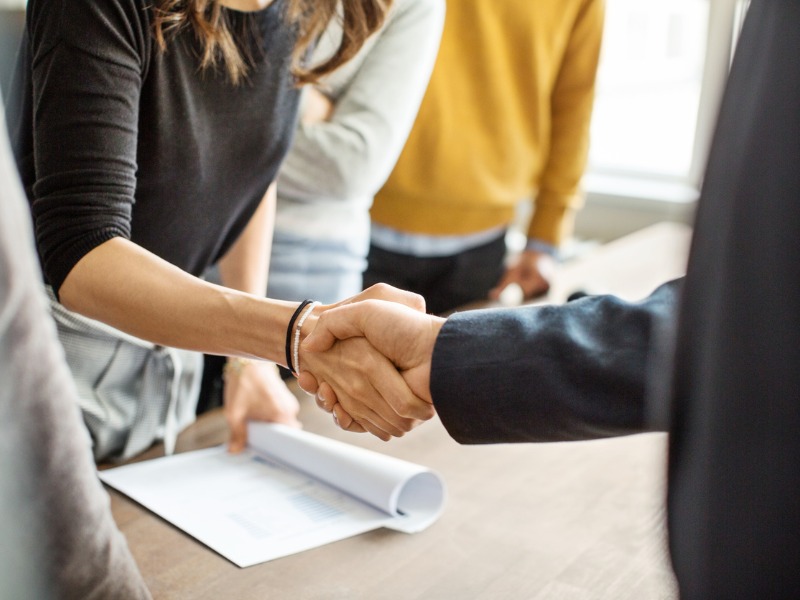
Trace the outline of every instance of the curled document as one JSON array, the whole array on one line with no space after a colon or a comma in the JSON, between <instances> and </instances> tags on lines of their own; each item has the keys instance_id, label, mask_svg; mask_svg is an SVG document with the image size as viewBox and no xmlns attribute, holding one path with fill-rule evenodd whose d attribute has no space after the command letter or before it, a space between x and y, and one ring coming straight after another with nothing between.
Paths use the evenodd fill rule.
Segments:
<instances>
[{"instance_id":1,"label":"curled document","mask_svg":"<svg viewBox=\"0 0 800 600\"><path fill-rule=\"evenodd\" d=\"M242 568L384 527L408 533L421 531L433 523L442 512L445 498L445 484L438 474L422 466L297 429L275 424L251 423L249 427L249 448L236 456L219 447L179 454L101 471L99 475L102 481L133 499Z\"/></svg>"}]
</instances>

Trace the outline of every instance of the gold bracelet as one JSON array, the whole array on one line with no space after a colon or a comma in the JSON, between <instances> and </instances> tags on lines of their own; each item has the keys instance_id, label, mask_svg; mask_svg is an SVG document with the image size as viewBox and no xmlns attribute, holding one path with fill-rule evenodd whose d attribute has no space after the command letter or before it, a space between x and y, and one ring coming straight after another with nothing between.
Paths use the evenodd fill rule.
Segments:
<instances>
[{"instance_id":1,"label":"gold bracelet","mask_svg":"<svg viewBox=\"0 0 800 600\"><path fill-rule=\"evenodd\" d=\"M224 365L222 374L223 380L227 380L232 375L238 376L244 368L253 362L251 359L239 357L229 357Z\"/></svg>"}]
</instances>

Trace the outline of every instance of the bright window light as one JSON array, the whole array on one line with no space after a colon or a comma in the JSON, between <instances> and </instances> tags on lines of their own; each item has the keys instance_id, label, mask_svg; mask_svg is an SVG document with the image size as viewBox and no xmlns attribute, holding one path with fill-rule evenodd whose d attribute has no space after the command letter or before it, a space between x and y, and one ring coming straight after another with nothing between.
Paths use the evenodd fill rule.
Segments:
<instances>
[{"instance_id":1,"label":"bright window light","mask_svg":"<svg viewBox=\"0 0 800 600\"><path fill-rule=\"evenodd\" d=\"M591 133L590 168L593 173L688 180L691 173L707 46L709 18L709 0L608 0L605 29Z\"/></svg>"}]
</instances>

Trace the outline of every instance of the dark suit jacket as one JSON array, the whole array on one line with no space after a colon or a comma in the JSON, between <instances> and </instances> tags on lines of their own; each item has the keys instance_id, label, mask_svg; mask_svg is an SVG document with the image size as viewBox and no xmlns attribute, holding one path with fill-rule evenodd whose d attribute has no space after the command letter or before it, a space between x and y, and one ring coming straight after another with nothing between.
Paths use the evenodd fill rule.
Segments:
<instances>
[{"instance_id":1,"label":"dark suit jacket","mask_svg":"<svg viewBox=\"0 0 800 600\"><path fill-rule=\"evenodd\" d=\"M451 436L464 443L584 439L666 427L670 433L668 513L671 555L683 599L748 598L800 598L800 0L753 0L741 35L724 98L699 205L688 270L681 293L675 283L663 287L642 304L626 304L609 297L586 298L559 308L536 308L457 314L449 319L436 343L431 381L435 406ZM672 322L673 336L653 336L660 324ZM675 338L671 351L661 353L656 339Z\"/></svg>"}]
</instances>

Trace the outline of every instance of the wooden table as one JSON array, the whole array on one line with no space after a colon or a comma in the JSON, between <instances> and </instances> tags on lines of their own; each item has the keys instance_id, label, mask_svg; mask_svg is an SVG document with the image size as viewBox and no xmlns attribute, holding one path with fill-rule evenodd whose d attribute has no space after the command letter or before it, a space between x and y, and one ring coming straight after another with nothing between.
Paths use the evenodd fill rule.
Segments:
<instances>
[{"instance_id":1,"label":"wooden table","mask_svg":"<svg viewBox=\"0 0 800 600\"><path fill-rule=\"evenodd\" d=\"M245 569L239 568L122 495L110 490L113 513L155 597L173 599L421 599L576 599L641 600L678 598L666 551L664 527L665 434L650 434L590 442L459 447L436 419L424 424L404 438L385 443L372 437L342 432L301 392L301 417L307 430L426 465L442 473L449 490L444 516L426 531L412 535L380 530ZM578 287L593 292L610 291L632 299L644 296L660 283L683 273L690 232L684 225L660 224L599 248L563 268L547 300L558 303ZM224 419L218 411L203 416L179 437L178 452L222 443L226 438ZM148 458L164 454L157 446L144 455Z\"/></svg>"}]
</instances>

